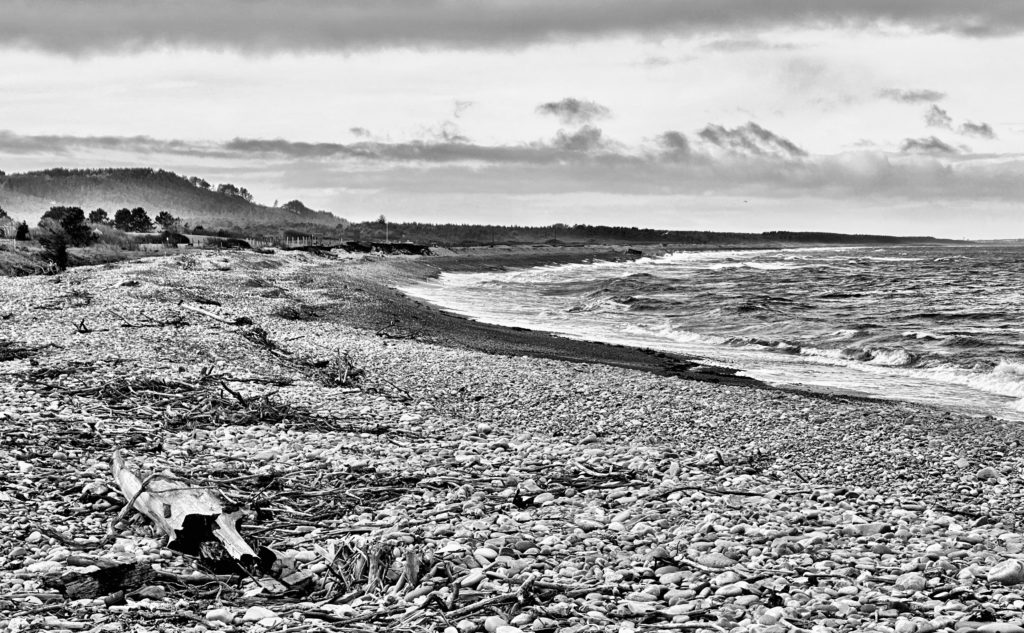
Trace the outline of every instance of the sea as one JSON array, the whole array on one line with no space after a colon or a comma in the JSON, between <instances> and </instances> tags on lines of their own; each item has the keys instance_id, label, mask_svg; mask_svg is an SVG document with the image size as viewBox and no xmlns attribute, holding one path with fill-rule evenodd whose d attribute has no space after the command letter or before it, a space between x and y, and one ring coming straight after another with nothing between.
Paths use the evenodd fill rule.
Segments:
<instances>
[{"instance_id":1,"label":"sea","mask_svg":"<svg viewBox=\"0 0 1024 633\"><path fill-rule=\"evenodd\" d=\"M444 273L438 278L402 290L452 312L488 323L547 331L561 336L676 352L739 370L741 374L778 386L822 388L864 396L921 403L973 415L1024 421L1024 246L899 246L677 252L625 262L598 261L484 273Z\"/></svg>"}]
</instances>

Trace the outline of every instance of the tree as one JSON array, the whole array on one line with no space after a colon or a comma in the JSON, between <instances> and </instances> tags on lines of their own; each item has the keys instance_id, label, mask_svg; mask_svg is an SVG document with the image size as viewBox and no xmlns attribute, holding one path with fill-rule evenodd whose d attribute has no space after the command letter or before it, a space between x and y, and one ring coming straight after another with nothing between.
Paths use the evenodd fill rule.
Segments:
<instances>
[{"instance_id":1,"label":"tree","mask_svg":"<svg viewBox=\"0 0 1024 633\"><path fill-rule=\"evenodd\" d=\"M92 229L86 222L85 213L81 208L77 207L54 206L45 212L39 223L39 230L36 236L37 241L43 246L46 259L53 263L60 270L65 270L68 265L68 247L88 245L93 239Z\"/></svg>"},{"instance_id":2,"label":"tree","mask_svg":"<svg viewBox=\"0 0 1024 633\"><path fill-rule=\"evenodd\" d=\"M292 200L287 202L281 206L282 209L296 215L301 215L306 214L310 211L300 200Z\"/></svg>"},{"instance_id":3,"label":"tree","mask_svg":"<svg viewBox=\"0 0 1024 633\"><path fill-rule=\"evenodd\" d=\"M146 213L142 207L136 207L133 209L118 209L118 212L114 214L114 225L128 233L147 233L153 229L153 220L150 219L150 214Z\"/></svg>"},{"instance_id":4,"label":"tree","mask_svg":"<svg viewBox=\"0 0 1024 633\"><path fill-rule=\"evenodd\" d=\"M114 221L114 226L119 230L127 232L132 231L132 212L126 208L122 208L115 212Z\"/></svg>"},{"instance_id":5,"label":"tree","mask_svg":"<svg viewBox=\"0 0 1024 633\"><path fill-rule=\"evenodd\" d=\"M93 241L92 229L86 222L84 211L78 207L54 206L44 213L39 226L46 233L63 232L65 242L72 246L82 246L87 245Z\"/></svg>"},{"instance_id":6,"label":"tree","mask_svg":"<svg viewBox=\"0 0 1024 633\"><path fill-rule=\"evenodd\" d=\"M243 187L237 187L229 183L219 184L216 191L221 194L240 198L249 202L253 202L253 196Z\"/></svg>"},{"instance_id":7,"label":"tree","mask_svg":"<svg viewBox=\"0 0 1024 633\"><path fill-rule=\"evenodd\" d=\"M51 220L43 220L40 224L42 227L44 221L49 223L37 236L37 240L44 248L44 257L49 261L56 265L57 269L62 271L66 269L68 265L68 246L69 242L67 234L62 230Z\"/></svg>"},{"instance_id":8,"label":"tree","mask_svg":"<svg viewBox=\"0 0 1024 633\"><path fill-rule=\"evenodd\" d=\"M198 188L209 190L211 187L210 183L201 178L192 176L188 180L189 183Z\"/></svg>"},{"instance_id":9,"label":"tree","mask_svg":"<svg viewBox=\"0 0 1024 633\"><path fill-rule=\"evenodd\" d=\"M119 209L115 214L114 221L115 227L126 232L150 232L153 228L153 224L145 210L139 206L130 210L126 208Z\"/></svg>"},{"instance_id":10,"label":"tree","mask_svg":"<svg viewBox=\"0 0 1024 633\"><path fill-rule=\"evenodd\" d=\"M109 222L109 218L107 213L103 208L98 208L89 213L88 218L90 222L96 224L105 224Z\"/></svg>"},{"instance_id":11,"label":"tree","mask_svg":"<svg viewBox=\"0 0 1024 633\"><path fill-rule=\"evenodd\" d=\"M162 211L157 214L155 221L159 225L166 231L170 231L178 223L178 219L166 211Z\"/></svg>"},{"instance_id":12,"label":"tree","mask_svg":"<svg viewBox=\"0 0 1024 633\"><path fill-rule=\"evenodd\" d=\"M15 239L17 241L27 241L30 239L29 228L26 222L23 221L16 226Z\"/></svg>"},{"instance_id":13,"label":"tree","mask_svg":"<svg viewBox=\"0 0 1024 633\"><path fill-rule=\"evenodd\" d=\"M9 219L9 216L5 210L1 207L0 208L0 219Z\"/></svg>"},{"instance_id":14,"label":"tree","mask_svg":"<svg viewBox=\"0 0 1024 633\"><path fill-rule=\"evenodd\" d=\"M153 230L153 223L145 210L141 207L137 207L131 210L132 227L135 232L148 232Z\"/></svg>"}]
</instances>

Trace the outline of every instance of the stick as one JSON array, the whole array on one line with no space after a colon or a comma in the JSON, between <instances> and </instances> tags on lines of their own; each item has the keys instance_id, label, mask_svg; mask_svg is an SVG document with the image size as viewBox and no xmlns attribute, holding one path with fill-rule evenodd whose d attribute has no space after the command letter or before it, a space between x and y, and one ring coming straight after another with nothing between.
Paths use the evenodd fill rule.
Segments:
<instances>
[{"instance_id":1,"label":"stick","mask_svg":"<svg viewBox=\"0 0 1024 633\"><path fill-rule=\"evenodd\" d=\"M244 317L239 317L232 321L219 316L203 309L191 306L180 303L179 305L184 309L189 310L208 317L220 322L231 325L240 325L245 324L250 321Z\"/></svg>"},{"instance_id":2,"label":"stick","mask_svg":"<svg viewBox=\"0 0 1024 633\"><path fill-rule=\"evenodd\" d=\"M515 593L505 594L484 599L461 608L450 611L445 614L448 619L460 619L468 615L485 608L511 601L522 602L526 593L531 589L535 581L535 576L530 575Z\"/></svg>"},{"instance_id":3,"label":"stick","mask_svg":"<svg viewBox=\"0 0 1024 633\"><path fill-rule=\"evenodd\" d=\"M146 489L155 476L155 474L151 474L142 481L137 492L129 499L127 504L123 506L117 516L110 522L107 533L100 542L97 547L102 547L108 544L116 535L116 526L122 521L132 509L139 497Z\"/></svg>"}]
</instances>

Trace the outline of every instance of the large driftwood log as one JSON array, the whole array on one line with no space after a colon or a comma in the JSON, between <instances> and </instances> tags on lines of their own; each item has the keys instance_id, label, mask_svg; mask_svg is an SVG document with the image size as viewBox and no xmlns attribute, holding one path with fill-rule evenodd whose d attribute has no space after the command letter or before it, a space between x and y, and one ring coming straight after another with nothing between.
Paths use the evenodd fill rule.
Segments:
<instances>
[{"instance_id":1,"label":"large driftwood log","mask_svg":"<svg viewBox=\"0 0 1024 633\"><path fill-rule=\"evenodd\" d=\"M221 495L214 489L193 487L186 481L167 475L152 475L144 481L127 467L120 451L114 451L112 463L113 475L128 503L151 520L169 537L168 547L189 555L200 556L210 552L210 542L218 542L230 557L246 566L256 564L257 555L236 530L243 513L229 511Z\"/></svg>"},{"instance_id":2,"label":"large driftwood log","mask_svg":"<svg viewBox=\"0 0 1024 633\"><path fill-rule=\"evenodd\" d=\"M156 573L149 563L137 561L119 562L98 558L84 561L88 565L65 573L57 579L46 579L43 584L48 587L57 588L69 599L74 600L104 596L117 591L128 591L136 589L152 581Z\"/></svg>"}]
</instances>

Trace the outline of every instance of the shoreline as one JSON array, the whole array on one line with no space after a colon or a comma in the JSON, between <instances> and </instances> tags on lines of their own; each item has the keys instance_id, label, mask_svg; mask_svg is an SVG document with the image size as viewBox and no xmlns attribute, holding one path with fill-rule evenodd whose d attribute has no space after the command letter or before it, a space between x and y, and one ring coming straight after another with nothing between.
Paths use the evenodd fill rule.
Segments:
<instances>
[{"instance_id":1,"label":"shoreline","mask_svg":"<svg viewBox=\"0 0 1024 633\"><path fill-rule=\"evenodd\" d=\"M909 403L858 400L675 378L646 370L650 357L628 349L622 366L595 362L593 345L557 351L568 358L519 354L532 345L550 354L550 341L514 330L506 339L516 355L492 353L436 340L434 326L469 328L481 340L507 336L413 306L387 283L425 270L411 259L327 258L301 253L194 253L71 270L55 277L10 278L0 300L0 498L9 512L0 521L0 626L12 631L98 628L115 633L169 626L188 632L317 631L333 627L426 630L607 633L648 630L850 633L862 630L975 631L986 622L1019 624L1024 484L1023 427L994 420L972 419ZM244 511L238 532L275 561L247 574L213 569L209 560L171 549L161 531L134 510L117 519L127 500L110 474L115 450L142 474L169 472L202 489L218 489ZM73 598L57 588L63 575L82 572L81 557L141 565L154 573L120 592Z\"/></svg>"},{"instance_id":2,"label":"shoreline","mask_svg":"<svg viewBox=\"0 0 1024 633\"><path fill-rule=\"evenodd\" d=\"M847 388L802 383L788 384L772 384L753 377L738 375L742 370L718 363L702 363L699 358L680 352L586 339L574 339L556 333L520 327L481 323L472 317L454 312L420 297L406 297L410 301L423 308L494 330L549 335L551 348L558 349L565 343L580 341L592 345L635 350L654 357L654 364L647 368L642 364L621 365L599 353L583 361L630 367L662 375L672 375L683 380L705 380L752 387L826 398L839 398L870 402L904 403L975 418L990 418L1013 422L1021 421L1016 415L1003 416L963 406L915 401ZM495 253L484 246L461 250L470 252L447 252L438 256L427 256L421 260L422 267L411 261L395 262L393 275L396 281L388 285L396 290L399 285L411 285L435 278L442 273L500 272L527 268L571 264L588 264L600 261L626 262L645 257L655 257L679 252L748 251L784 249L871 247L862 245L798 244L779 244L768 246L745 247L737 245L694 247L690 245L661 245L640 254L642 246L630 245L613 248L592 247L569 249L554 247L549 253L537 253L529 248L510 247ZM460 344L458 335L445 337L454 345ZM499 349L468 347L501 354ZM664 361L674 361L667 372ZM556 354L546 356L541 357L559 358Z\"/></svg>"},{"instance_id":3,"label":"shoreline","mask_svg":"<svg viewBox=\"0 0 1024 633\"><path fill-rule=\"evenodd\" d=\"M361 286L360 301L341 304L331 316L353 326L394 335L420 337L440 345L509 356L527 356L572 362L594 363L642 371L689 380L764 388L769 387L757 380L736 375L736 369L707 365L689 357L662 351L567 338L541 331L483 323L445 310L432 304L406 295L396 286L431 279L443 272L493 271L546 265L578 263L601 258L634 259L624 248L620 250L590 249L537 253L533 251L477 252L403 258L399 257L350 263L339 274L350 283Z\"/></svg>"},{"instance_id":4,"label":"shoreline","mask_svg":"<svg viewBox=\"0 0 1024 633\"><path fill-rule=\"evenodd\" d=\"M727 247L688 248L683 245L664 245L644 251L640 245L613 248L581 248L564 252L564 247L554 247L551 252L538 252L534 249L512 248L495 251L482 247L415 258L380 261L380 266L390 272L367 275L402 296L390 304L390 315L405 314L430 330L437 342L491 353L522 354L538 357L604 364L638 370L685 380L703 381L799 394L827 399L842 399L870 402L919 404L893 398L880 397L853 390L813 385L787 386L772 385L751 377L737 375L739 370L721 365L702 362L698 358L661 350L570 338L539 330L484 323L419 298L407 296L397 286L424 282L444 273L498 272L542 266L591 263L595 261L630 261L641 257L658 256L679 252L702 252L712 250L759 250L802 246L785 245L751 248ZM489 334L511 343L489 345L462 329L449 327L454 323L468 325L474 333ZM515 345L515 340L528 338L530 344ZM351 319L350 324L359 326L360 319ZM631 254L630 250L640 250L642 255Z\"/></svg>"}]
</instances>

